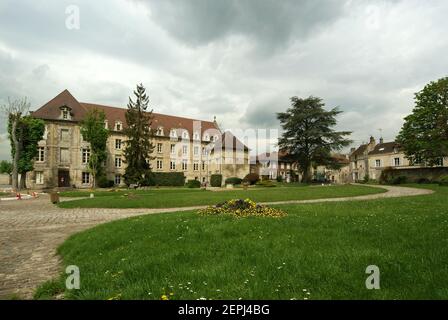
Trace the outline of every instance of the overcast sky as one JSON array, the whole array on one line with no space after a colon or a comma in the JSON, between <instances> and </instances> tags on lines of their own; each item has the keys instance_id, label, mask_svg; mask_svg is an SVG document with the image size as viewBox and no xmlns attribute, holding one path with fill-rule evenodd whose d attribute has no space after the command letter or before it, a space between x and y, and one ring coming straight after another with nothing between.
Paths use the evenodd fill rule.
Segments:
<instances>
[{"instance_id":1,"label":"overcast sky","mask_svg":"<svg viewBox=\"0 0 448 320\"><path fill-rule=\"evenodd\" d=\"M66 1L62 0L1 0L0 5L0 105L9 98L27 96L35 110L66 88L80 101L125 107L129 96L136 84L142 82L149 91L151 107L157 112L209 120L216 116L221 128L280 128L274 113L288 109L291 96L306 97L312 95L322 97L328 109L339 105L344 112L339 118L338 129L353 131L352 138L357 144L368 140L369 134L379 138L381 128L385 140L393 140L402 125L402 119L413 108L413 95L428 82L446 76L448 68L448 1L407 0L403 1L245 0L161 0L157 1L125 0ZM9 158L9 148L5 133L5 117L0 120L0 159ZM65 24L73 22L70 5L76 5L80 11L80 29L69 29Z\"/></svg>"}]
</instances>

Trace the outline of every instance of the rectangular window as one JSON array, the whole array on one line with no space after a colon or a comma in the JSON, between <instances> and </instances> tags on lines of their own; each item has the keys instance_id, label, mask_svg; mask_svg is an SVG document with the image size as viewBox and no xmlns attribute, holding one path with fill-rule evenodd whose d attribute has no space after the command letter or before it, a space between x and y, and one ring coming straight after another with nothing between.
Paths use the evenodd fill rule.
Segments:
<instances>
[{"instance_id":1,"label":"rectangular window","mask_svg":"<svg viewBox=\"0 0 448 320\"><path fill-rule=\"evenodd\" d=\"M121 157L115 157L115 167L117 168L121 168L122 161Z\"/></svg>"},{"instance_id":2,"label":"rectangular window","mask_svg":"<svg viewBox=\"0 0 448 320\"><path fill-rule=\"evenodd\" d=\"M159 170L162 170L163 168L163 161L161 160L157 160L156 164L156 168Z\"/></svg>"},{"instance_id":3,"label":"rectangular window","mask_svg":"<svg viewBox=\"0 0 448 320\"><path fill-rule=\"evenodd\" d=\"M381 160L377 159L376 161L375 159L375 166L377 167L381 167Z\"/></svg>"},{"instance_id":4,"label":"rectangular window","mask_svg":"<svg viewBox=\"0 0 448 320\"><path fill-rule=\"evenodd\" d=\"M115 149L121 149L122 141L121 139L116 139L115 142Z\"/></svg>"},{"instance_id":5,"label":"rectangular window","mask_svg":"<svg viewBox=\"0 0 448 320\"><path fill-rule=\"evenodd\" d=\"M162 143L157 143L157 151L158 153L162 153Z\"/></svg>"},{"instance_id":6,"label":"rectangular window","mask_svg":"<svg viewBox=\"0 0 448 320\"><path fill-rule=\"evenodd\" d=\"M40 162L44 162L45 160L45 147L38 147L38 152L37 161Z\"/></svg>"},{"instance_id":7,"label":"rectangular window","mask_svg":"<svg viewBox=\"0 0 448 320\"><path fill-rule=\"evenodd\" d=\"M182 170L185 171L189 168L188 167L187 162L188 164L187 160L182 160Z\"/></svg>"},{"instance_id":8,"label":"rectangular window","mask_svg":"<svg viewBox=\"0 0 448 320\"><path fill-rule=\"evenodd\" d=\"M68 141L70 140L69 129L61 129L60 133L61 139L61 141Z\"/></svg>"},{"instance_id":9,"label":"rectangular window","mask_svg":"<svg viewBox=\"0 0 448 320\"><path fill-rule=\"evenodd\" d=\"M90 182L90 173L88 172L82 172L82 184L89 184Z\"/></svg>"},{"instance_id":10,"label":"rectangular window","mask_svg":"<svg viewBox=\"0 0 448 320\"><path fill-rule=\"evenodd\" d=\"M121 175L115 175L115 182L114 180L115 184L116 185L120 185L121 183Z\"/></svg>"},{"instance_id":11,"label":"rectangular window","mask_svg":"<svg viewBox=\"0 0 448 320\"><path fill-rule=\"evenodd\" d=\"M62 111L63 119L66 120L68 119L68 111L69 110L65 109Z\"/></svg>"},{"instance_id":12,"label":"rectangular window","mask_svg":"<svg viewBox=\"0 0 448 320\"><path fill-rule=\"evenodd\" d=\"M195 171L199 171L199 163L198 162L194 162L193 166L193 170Z\"/></svg>"},{"instance_id":13,"label":"rectangular window","mask_svg":"<svg viewBox=\"0 0 448 320\"><path fill-rule=\"evenodd\" d=\"M400 158L394 158L394 166L400 166Z\"/></svg>"},{"instance_id":14,"label":"rectangular window","mask_svg":"<svg viewBox=\"0 0 448 320\"><path fill-rule=\"evenodd\" d=\"M185 144L182 148L182 153L183 155L187 155L188 151L188 148Z\"/></svg>"},{"instance_id":15,"label":"rectangular window","mask_svg":"<svg viewBox=\"0 0 448 320\"><path fill-rule=\"evenodd\" d=\"M175 170L176 169L176 165L175 161L170 161L170 170Z\"/></svg>"},{"instance_id":16,"label":"rectangular window","mask_svg":"<svg viewBox=\"0 0 448 320\"><path fill-rule=\"evenodd\" d=\"M36 184L43 184L44 182L44 177L43 172L40 171L36 171Z\"/></svg>"},{"instance_id":17,"label":"rectangular window","mask_svg":"<svg viewBox=\"0 0 448 320\"><path fill-rule=\"evenodd\" d=\"M436 166L443 166L443 158L438 158L435 163Z\"/></svg>"},{"instance_id":18,"label":"rectangular window","mask_svg":"<svg viewBox=\"0 0 448 320\"><path fill-rule=\"evenodd\" d=\"M205 161L202 161L202 171L205 171Z\"/></svg>"},{"instance_id":19,"label":"rectangular window","mask_svg":"<svg viewBox=\"0 0 448 320\"><path fill-rule=\"evenodd\" d=\"M195 156L199 155L199 148L200 147L196 146L194 148L194 154Z\"/></svg>"},{"instance_id":20,"label":"rectangular window","mask_svg":"<svg viewBox=\"0 0 448 320\"><path fill-rule=\"evenodd\" d=\"M175 152L175 144L171 144L170 146L170 150L171 154L173 154L174 156Z\"/></svg>"},{"instance_id":21,"label":"rectangular window","mask_svg":"<svg viewBox=\"0 0 448 320\"><path fill-rule=\"evenodd\" d=\"M87 164L89 162L90 156L90 149L85 148L83 149L82 150L82 164Z\"/></svg>"},{"instance_id":22,"label":"rectangular window","mask_svg":"<svg viewBox=\"0 0 448 320\"><path fill-rule=\"evenodd\" d=\"M60 148L60 163L67 164L70 162L70 156L69 149L67 148Z\"/></svg>"}]
</instances>

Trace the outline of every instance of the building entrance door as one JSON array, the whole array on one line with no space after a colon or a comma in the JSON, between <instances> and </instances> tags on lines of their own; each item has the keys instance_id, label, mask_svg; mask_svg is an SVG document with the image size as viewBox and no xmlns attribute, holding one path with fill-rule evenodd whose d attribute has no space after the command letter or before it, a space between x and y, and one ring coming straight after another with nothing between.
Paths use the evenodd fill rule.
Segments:
<instances>
[{"instance_id":1,"label":"building entrance door","mask_svg":"<svg viewBox=\"0 0 448 320\"><path fill-rule=\"evenodd\" d=\"M59 170L58 173L58 187L70 187L70 178L69 171L67 170Z\"/></svg>"}]
</instances>

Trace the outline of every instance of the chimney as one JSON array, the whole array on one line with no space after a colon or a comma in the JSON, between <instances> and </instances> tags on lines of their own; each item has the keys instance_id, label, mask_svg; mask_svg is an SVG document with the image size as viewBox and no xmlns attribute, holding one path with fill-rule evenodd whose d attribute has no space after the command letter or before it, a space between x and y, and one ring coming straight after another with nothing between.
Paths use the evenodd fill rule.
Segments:
<instances>
[{"instance_id":1,"label":"chimney","mask_svg":"<svg viewBox=\"0 0 448 320\"><path fill-rule=\"evenodd\" d=\"M380 137L379 142L381 144L385 143L384 142L383 137Z\"/></svg>"},{"instance_id":2,"label":"chimney","mask_svg":"<svg viewBox=\"0 0 448 320\"><path fill-rule=\"evenodd\" d=\"M370 144L375 144L375 139L372 135L370 138Z\"/></svg>"}]
</instances>

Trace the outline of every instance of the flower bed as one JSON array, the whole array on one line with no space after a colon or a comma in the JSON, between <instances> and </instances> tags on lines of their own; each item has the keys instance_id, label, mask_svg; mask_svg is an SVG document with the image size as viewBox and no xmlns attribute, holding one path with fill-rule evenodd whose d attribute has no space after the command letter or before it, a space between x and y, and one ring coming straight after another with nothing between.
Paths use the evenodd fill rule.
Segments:
<instances>
[{"instance_id":1,"label":"flower bed","mask_svg":"<svg viewBox=\"0 0 448 320\"><path fill-rule=\"evenodd\" d=\"M252 216L261 217L272 217L276 218L283 217L287 215L284 211L263 205L257 204L253 201L249 199L233 199L218 204L214 206L210 206L204 209L201 209L197 212L201 215L231 215L235 217L248 217Z\"/></svg>"}]
</instances>

